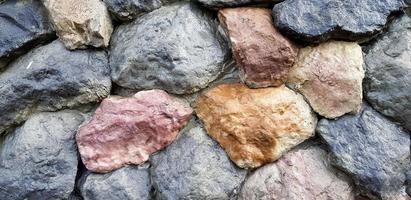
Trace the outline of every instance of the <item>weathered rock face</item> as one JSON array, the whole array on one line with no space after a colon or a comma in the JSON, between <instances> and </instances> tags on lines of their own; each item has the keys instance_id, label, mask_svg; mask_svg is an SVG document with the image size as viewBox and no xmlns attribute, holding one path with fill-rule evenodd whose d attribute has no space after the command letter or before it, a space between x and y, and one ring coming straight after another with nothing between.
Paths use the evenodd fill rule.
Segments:
<instances>
[{"instance_id":1,"label":"weathered rock face","mask_svg":"<svg viewBox=\"0 0 411 200\"><path fill-rule=\"evenodd\" d=\"M81 0L42 0L48 10L58 36L63 42L68 49L83 49L88 46L101 47L107 47L109 43L111 34L113 30L109 13L104 3L99 0L89 0L85 1Z\"/></svg>"},{"instance_id":2,"label":"weathered rock face","mask_svg":"<svg viewBox=\"0 0 411 200\"><path fill-rule=\"evenodd\" d=\"M253 172L253 174L247 178L247 180L243 186L240 195L240 200L281 200L285 199L290 200L327 200L331 199L336 200L354 200L354 190L348 177L334 168L329 166L327 159L327 153L320 146L313 144L292 151L286 154L276 162L262 167Z\"/></svg>"},{"instance_id":3,"label":"weathered rock face","mask_svg":"<svg viewBox=\"0 0 411 200\"><path fill-rule=\"evenodd\" d=\"M219 142L228 154L231 159L239 166L245 168L254 168L276 160L284 153L296 145L308 138L313 136L316 123L316 118L308 104L304 100L302 96L283 86L275 88L251 89L241 84L222 84L210 90L200 97L196 106L196 112L198 116L204 123L209 135Z\"/></svg>"},{"instance_id":4,"label":"weathered rock face","mask_svg":"<svg viewBox=\"0 0 411 200\"><path fill-rule=\"evenodd\" d=\"M266 3L270 3L279 2L283 0L196 0L205 6L207 7L216 9L224 7L232 7L244 5L253 4Z\"/></svg>"},{"instance_id":5,"label":"weathered rock face","mask_svg":"<svg viewBox=\"0 0 411 200\"><path fill-rule=\"evenodd\" d=\"M82 177L79 185L79 189L82 196L84 200L101 200L105 199L110 200L122 200L126 199L131 200L147 200L151 199L150 197L151 185L149 173L148 169L139 169L138 167L128 166L117 170L111 173L105 174L99 174L86 172Z\"/></svg>"},{"instance_id":6,"label":"weathered rock face","mask_svg":"<svg viewBox=\"0 0 411 200\"><path fill-rule=\"evenodd\" d=\"M385 115L393 118L403 123L408 130L411 130L411 46L411 18L407 16L403 16L402 18L395 20L387 32L382 38L372 45L368 53L365 58L367 70L365 82L364 86L365 88L367 98L373 107Z\"/></svg>"},{"instance_id":7,"label":"weathered rock face","mask_svg":"<svg viewBox=\"0 0 411 200\"><path fill-rule=\"evenodd\" d=\"M206 134L205 130L197 123L193 122L188 125L177 140L163 151L153 156L150 160L152 164L151 172L152 176L153 184L156 190L156 197L159 199L228 199L236 195L248 171L237 168L230 160L222 148Z\"/></svg>"},{"instance_id":8,"label":"weathered rock face","mask_svg":"<svg viewBox=\"0 0 411 200\"><path fill-rule=\"evenodd\" d=\"M54 37L53 31L48 20L46 10L40 2L33 0L9 0L0 4L0 14L1 12L0 21L0 69L4 67L11 59L24 53L32 47L40 43L46 42Z\"/></svg>"},{"instance_id":9,"label":"weathered rock face","mask_svg":"<svg viewBox=\"0 0 411 200\"><path fill-rule=\"evenodd\" d=\"M105 52L92 50L70 51L64 48L63 44L58 41L55 41L47 45L35 49L11 63L6 71L0 74L0 134L13 125L24 122L31 113L39 111L52 111L97 101L105 97L110 93L111 83L107 56Z\"/></svg>"},{"instance_id":10,"label":"weathered rock face","mask_svg":"<svg viewBox=\"0 0 411 200\"><path fill-rule=\"evenodd\" d=\"M219 11L219 18L221 23L229 36L232 45L232 49L234 57L241 70L241 78L248 86L253 88L273 86L280 86L286 81L289 69L293 64L297 56L297 49L288 39L283 36L275 29L273 25L271 13L269 9L259 8L244 7L242 8L228 8Z\"/></svg>"},{"instance_id":11,"label":"weathered rock face","mask_svg":"<svg viewBox=\"0 0 411 200\"><path fill-rule=\"evenodd\" d=\"M332 158L330 162L350 174L363 195L365 195L373 199L406 199L405 187L406 175L406 171L410 163L410 136L399 127L391 122L367 105L363 103L363 108L360 113L354 116L344 116L337 120L320 120L317 131L329 147Z\"/></svg>"},{"instance_id":12,"label":"weathered rock face","mask_svg":"<svg viewBox=\"0 0 411 200\"><path fill-rule=\"evenodd\" d=\"M380 1L370 0L355 1L315 0L287 0L275 5L273 10L275 26L285 33L295 38L309 42L321 42L333 38L354 41L361 41L368 40L382 31L387 21L388 16L393 13L401 10L404 5L403 0L378 0Z\"/></svg>"},{"instance_id":13,"label":"weathered rock face","mask_svg":"<svg viewBox=\"0 0 411 200\"><path fill-rule=\"evenodd\" d=\"M167 146L174 140L180 129L184 126L191 116L192 110L163 91L159 90L152 90L138 92L132 97L122 97L114 96L104 99L95 113L91 120L86 124L80 127L76 137L77 143L82 160L88 170L96 172L108 172L128 164L139 164L148 160L149 155Z\"/></svg>"},{"instance_id":14,"label":"weathered rock face","mask_svg":"<svg viewBox=\"0 0 411 200\"><path fill-rule=\"evenodd\" d=\"M179 94L186 93L191 93L205 87L212 81L216 79L223 69L225 61L229 54L229 49L221 39L217 36L217 24L211 15L194 4L189 2L182 2L161 8L143 16L130 24L120 26L113 35L111 46L110 64L112 69L112 78L118 85L129 88L142 89L151 89L156 88Z\"/></svg>"},{"instance_id":15,"label":"weathered rock face","mask_svg":"<svg viewBox=\"0 0 411 200\"><path fill-rule=\"evenodd\" d=\"M303 94L309 102L313 109L322 116L329 118L333 118L341 116L347 113L356 113L360 110L362 102L362 81L364 77L363 60L361 47L356 43L336 41L324 43L316 47L308 47L301 49L296 62L290 71L289 76L287 81L287 85Z\"/></svg>"},{"instance_id":16,"label":"weathered rock face","mask_svg":"<svg viewBox=\"0 0 411 200\"><path fill-rule=\"evenodd\" d=\"M6 135L2 144L0 144L0 199L43 199L48 200L67 199L74 188L78 162L77 151L74 138L75 132L84 119L80 113L73 111L61 111L53 113L43 113L37 114L32 117L22 126L16 129L14 133Z\"/></svg>"}]
</instances>

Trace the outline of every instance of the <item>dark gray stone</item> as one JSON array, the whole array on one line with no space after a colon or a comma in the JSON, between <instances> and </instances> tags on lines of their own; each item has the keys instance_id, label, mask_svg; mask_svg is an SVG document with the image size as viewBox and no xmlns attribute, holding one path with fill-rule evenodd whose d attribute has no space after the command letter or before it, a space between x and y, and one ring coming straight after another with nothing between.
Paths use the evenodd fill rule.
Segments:
<instances>
[{"instance_id":1,"label":"dark gray stone","mask_svg":"<svg viewBox=\"0 0 411 200\"><path fill-rule=\"evenodd\" d=\"M270 3L274 3L279 2L284 0L196 0L199 2L203 5L210 8L215 9L217 9L227 7L233 7L247 5L255 4Z\"/></svg>"},{"instance_id":2,"label":"dark gray stone","mask_svg":"<svg viewBox=\"0 0 411 200\"><path fill-rule=\"evenodd\" d=\"M223 149L207 135L203 127L196 122L190 122L187 126L181 133L180 137L172 144L164 150L151 157L151 161L152 165L151 170L152 181L156 191L156 199L227 199L237 195L242 182L244 181L247 171L238 168L232 163Z\"/></svg>"},{"instance_id":3,"label":"dark gray stone","mask_svg":"<svg viewBox=\"0 0 411 200\"><path fill-rule=\"evenodd\" d=\"M46 11L40 1L34 0L8 0L0 3L0 69L4 67L11 59L24 53L37 44L42 43L54 38L54 33L48 20Z\"/></svg>"},{"instance_id":4,"label":"dark gray stone","mask_svg":"<svg viewBox=\"0 0 411 200\"><path fill-rule=\"evenodd\" d=\"M363 103L363 107L360 113L356 115L346 115L336 120L328 120L324 119L320 121L317 127L317 131L328 146L331 153L331 163L341 169L345 171L351 176L363 195L367 196L372 199L405 199L406 195L405 191L406 173L410 164L410 135L403 130L402 128L391 122L369 106Z\"/></svg>"},{"instance_id":5,"label":"dark gray stone","mask_svg":"<svg viewBox=\"0 0 411 200\"><path fill-rule=\"evenodd\" d=\"M41 113L34 115L13 133L3 136L4 140L0 144L0 199L5 200L18 200L22 199L35 200L39 199L48 200L67 199L74 188L78 161L77 152L77 148L74 137L78 127L85 120L79 112L67 110L53 113Z\"/></svg>"},{"instance_id":6,"label":"dark gray stone","mask_svg":"<svg viewBox=\"0 0 411 200\"><path fill-rule=\"evenodd\" d=\"M87 172L81 177L79 187L80 192L82 197L86 200L132 200L149 200L150 198L151 186L149 172L147 168L140 168L136 166L127 166L110 173L102 174Z\"/></svg>"},{"instance_id":7,"label":"dark gray stone","mask_svg":"<svg viewBox=\"0 0 411 200\"><path fill-rule=\"evenodd\" d=\"M35 49L11 63L5 72L0 75L0 134L10 127L26 120L31 113L39 111L53 111L62 109L68 107L74 107L79 105L97 101L105 97L110 93L111 83L107 57L106 53L102 51L87 50L71 51L67 50L62 43L57 40L47 45Z\"/></svg>"},{"instance_id":8,"label":"dark gray stone","mask_svg":"<svg viewBox=\"0 0 411 200\"><path fill-rule=\"evenodd\" d=\"M388 31L371 46L365 58L366 66L366 75L364 85L366 97L371 104L373 108L385 115L390 117L402 123L407 129L411 131L411 44L411 18L405 15L398 19L394 20Z\"/></svg>"},{"instance_id":9,"label":"dark gray stone","mask_svg":"<svg viewBox=\"0 0 411 200\"><path fill-rule=\"evenodd\" d=\"M120 26L115 32L112 37L111 44L110 64L112 71L112 80L122 87L137 89L162 89L175 94L191 93L195 92L202 88L206 87L209 83L217 78L224 69L226 60L229 59L230 51L223 40L217 33L217 23L210 13L201 8L196 4L188 2L182 2L163 7L141 17L129 24Z\"/></svg>"},{"instance_id":10,"label":"dark gray stone","mask_svg":"<svg viewBox=\"0 0 411 200\"><path fill-rule=\"evenodd\" d=\"M274 22L275 26L285 33L297 39L309 42L321 42L330 39L340 39L354 41L365 41L369 39L382 31L390 14L400 11L404 6L403 0L336 0L287 0L274 6L273 10Z\"/></svg>"}]
</instances>

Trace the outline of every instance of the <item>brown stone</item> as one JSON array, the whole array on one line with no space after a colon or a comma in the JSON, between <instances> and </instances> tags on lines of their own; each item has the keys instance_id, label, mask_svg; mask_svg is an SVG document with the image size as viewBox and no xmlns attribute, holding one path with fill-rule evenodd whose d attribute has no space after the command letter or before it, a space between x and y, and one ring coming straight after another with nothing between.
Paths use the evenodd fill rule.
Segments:
<instances>
[{"instance_id":1,"label":"brown stone","mask_svg":"<svg viewBox=\"0 0 411 200\"><path fill-rule=\"evenodd\" d=\"M332 42L323 43L316 47L308 47L301 49L296 62L290 71L289 76L287 81L287 85L303 94L306 98L314 110L319 114L327 118L335 118L343 115L347 113L356 113L360 110L362 102L362 81L364 77L363 60L361 47L357 43L338 41L330 41Z\"/></svg>"},{"instance_id":2,"label":"brown stone","mask_svg":"<svg viewBox=\"0 0 411 200\"><path fill-rule=\"evenodd\" d=\"M173 98L165 92L161 90L150 90L136 93L133 97L125 97L113 96L103 100L100 106L95 112L91 120L86 124L80 127L76 137L77 143L82 160L88 170L96 172L108 172L128 164L139 164L144 162L148 159L150 154L162 149L171 143L175 139L178 132L188 121L192 113L192 109Z\"/></svg>"},{"instance_id":3,"label":"brown stone","mask_svg":"<svg viewBox=\"0 0 411 200\"><path fill-rule=\"evenodd\" d=\"M227 34L231 42L233 55L238 66L240 67L242 80L250 87L255 88L273 86L280 86L286 81L289 70L292 66L296 58L298 49L274 27L270 9L260 8L242 7L244 8L227 8L219 11L219 19Z\"/></svg>"},{"instance_id":4,"label":"brown stone","mask_svg":"<svg viewBox=\"0 0 411 200\"><path fill-rule=\"evenodd\" d=\"M301 95L283 86L272 88L251 89L242 84L223 84L209 90L199 98L195 109L198 116L203 122L209 135L217 141L225 149L232 161L242 168L254 168L273 161L277 160L282 154L301 142L314 135L314 131L317 119Z\"/></svg>"}]
</instances>

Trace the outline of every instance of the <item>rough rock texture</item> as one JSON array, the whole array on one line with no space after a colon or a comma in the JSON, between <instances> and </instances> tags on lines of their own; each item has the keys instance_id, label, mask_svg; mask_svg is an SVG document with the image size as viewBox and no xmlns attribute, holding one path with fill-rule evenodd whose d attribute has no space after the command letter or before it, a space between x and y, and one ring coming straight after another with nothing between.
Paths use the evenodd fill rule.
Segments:
<instances>
[{"instance_id":1,"label":"rough rock texture","mask_svg":"<svg viewBox=\"0 0 411 200\"><path fill-rule=\"evenodd\" d=\"M329 147L331 154L331 162L343 170L349 173L360 190L362 194L374 199L407 199L405 191L406 171L410 162L410 135L375 111L369 106L363 103L363 107L360 113L354 116L344 116L337 120L329 120L323 119L318 123L317 131Z\"/></svg>"},{"instance_id":2,"label":"rough rock texture","mask_svg":"<svg viewBox=\"0 0 411 200\"><path fill-rule=\"evenodd\" d=\"M183 93L191 93L205 87L212 81L216 79L224 67L224 63L229 55L229 50L224 41L219 38L217 34L217 24L210 14L196 4L188 2L183 2L167 6L165 6L139 18L130 24L120 26L113 35L111 46L110 64L112 69L112 78L118 85L129 88L142 89L162 89L172 93L182 94Z\"/></svg>"},{"instance_id":3,"label":"rough rock texture","mask_svg":"<svg viewBox=\"0 0 411 200\"><path fill-rule=\"evenodd\" d=\"M53 38L53 31L48 20L46 10L40 2L33 0L8 0L0 4L0 69L4 67L13 58L22 54L32 47L40 43L45 42Z\"/></svg>"},{"instance_id":4,"label":"rough rock texture","mask_svg":"<svg viewBox=\"0 0 411 200\"><path fill-rule=\"evenodd\" d=\"M216 9L224 7L232 7L251 4L269 3L273 3L283 1L281 0L196 0L205 6L211 8Z\"/></svg>"},{"instance_id":5,"label":"rough rock texture","mask_svg":"<svg viewBox=\"0 0 411 200\"><path fill-rule=\"evenodd\" d=\"M333 118L341 116L347 113L356 113L360 110L362 102L362 81L364 77L363 60L362 52L361 48L358 44L350 42L334 41L321 44L316 47L308 47L301 49L296 62L289 72L289 76L287 81L287 85L303 94L309 102L313 109L322 116L329 118Z\"/></svg>"},{"instance_id":6,"label":"rough rock texture","mask_svg":"<svg viewBox=\"0 0 411 200\"><path fill-rule=\"evenodd\" d=\"M113 30L109 13L104 3L99 0L42 0L49 12L51 20L52 20L58 36L63 42L68 49L83 49L88 47L86 46L103 47L107 47L109 43L111 34Z\"/></svg>"},{"instance_id":7,"label":"rough rock texture","mask_svg":"<svg viewBox=\"0 0 411 200\"><path fill-rule=\"evenodd\" d=\"M5 72L0 74L0 134L5 131L8 127L25 121L31 113L39 111L53 111L68 107L72 107L92 102L98 101L109 94L111 86L110 75L107 56L105 52L92 50L70 51L64 48L63 44L58 41L55 41L47 45L35 49L11 63Z\"/></svg>"},{"instance_id":8,"label":"rough rock texture","mask_svg":"<svg viewBox=\"0 0 411 200\"><path fill-rule=\"evenodd\" d=\"M346 1L324 0L288 0L275 5L273 9L274 19L275 26L292 37L309 42L321 42L331 38L348 40L353 41L363 41L371 38L382 31L387 21L388 16L393 13L401 10L404 5L403 0L358 0Z\"/></svg>"},{"instance_id":9,"label":"rough rock texture","mask_svg":"<svg viewBox=\"0 0 411 200\"><path fill-rule=\"evenodd\" d=\"M407 16L403 16L402 18L395 20L385 35L374 44L371 47L365 58L366 64L366 77L364 85L367 99L375 109L387 116L391 117L403 123L408 130L411 130L411 45L411 18Z\"/></svg>"},{"instance_id":10,"label":"rough rock texture","mask_svg":"<svg viewBox=\"0 0 411 200\"><path fill-rule=\"evenodd\" d=\"M306 146L292 151L286 154L276 162L262 167L253 172L247 179L241 191L239 200L330 200L354 200L354 189L351 185L350 179L344 174L334 168L329 166L327 159L327 152L317 145L309 144L312 146Z\"/></svg>"},{"instance_id":11,"label":"rough rock texture","mask_svg":"<svg viewBox=\"0 0 411 200\"><path fill-rule=\"evenodd\" d=\"M78 162L77 151L74 138L75 132L84 119L79 112L71 111L61 111L54 113L42 113L34 115L22 126L16 129L14 133L6 135L2 145L0 140L0 199L8 200L19 199L42 199L46 200L67 199L74 188Z\"/></svg>"},{"instance_id":12,"label":"rough rock texture","mask_svg":"<svg viewBox=\"0 0 411 200\"><path fill-rule=\"evenodd\" d=\"M304 100L302 96L283 86L275 88L251 89L241 84L223 84L211 89L199 98L196 107L196 112L198 116L204 123L209 135L219 142L228 154L231 159L239 166L245 168L254 168L276 160L284 153L296 145L308 138L314 135L314 131L316 123L316 118L308 104Z\"/></svg>"},{"instance_id":13,"label":"rough rock texture","mask_svg":"<svg viewBox=\"0 0 411 200\"><path fill-rule=\"evenodd\" d=\"M85 200L126 200L147 200L151 199L150 197L151 185L150 179L149 172L147 168L140 169L137 167L132 166L128 166L117 170L111 173L103 174L99 174L87 172L82 176L80 181L79 188L81 195Z\"/></svg>"},{"instance_id":14,"label":"rough rock texture","mask_svg":"<svg viewBox=\"0 0 411 200\"><path fill-rule=\"evenodd\" d=\"M259 8L244 7L242 8L230 8L219 10L219 18L220 22L226 30L231 42L232 46L233 55L241 70L241 78L248 86L253 88L273 86L280 86L286 81L289 69L293 64L297 56L298 49L286 38L279 33L273 26L271 12L269 9Z\"/></svg>"},{"instance_id":15,"label":"rough rock texture","mask_svg":"<svg viewBox=\"0 0 411 200\"><path fill-rule=\"evenodd\" d=\"M163 151L153 156L150 160L152 164L151 172L152 176L153 184L156 190L156 198L161 199L228 199L236 195L248 171L237 168L230 160L222 148L213 140L208 136L203 128L200 124L193 122L186 127L177 140Z\"/></svg>"},{"instance_id":16,"label":"rough rock texture","mask_svg":"<svg viewBox=\"0 0 411 200\"><path fill-rule=\"evenodd\" d=\"M126 97L112 96L103 100L99 107L95 112L91 120L86 124L81 126L76 136L77 143L82 160L88 170L96 172L108 172L128 164L139 164L148 160L149 155L167 146L175 139L178 132L186 123L190 117L193 110L170 96L166 92L159 90L150 90L136 93L133 97Z\"/></svg>"}]
</instances>

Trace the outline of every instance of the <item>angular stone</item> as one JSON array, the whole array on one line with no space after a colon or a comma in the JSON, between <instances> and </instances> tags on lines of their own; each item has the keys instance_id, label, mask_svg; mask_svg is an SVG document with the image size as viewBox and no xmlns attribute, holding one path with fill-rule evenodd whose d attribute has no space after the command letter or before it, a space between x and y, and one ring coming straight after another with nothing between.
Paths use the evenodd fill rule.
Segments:
<instances>
[{"instance_id":1,"label":"angular stone","mask_svg":"<svg viewBox=\"0 0 411 200\"><path fill-rule=\"evenodd\" d=\"M386 199L405 200L409 198L405 192L406 172L410 164L410 135L396 125L391 122L367 105L363 103L363 107L360 113L354 116L345 115L337 120L328 120L324 119L320 121L317 127L317 131L328 146L331 153L331 163L341 169L345 171L353 178L355 183L362 194L372 199Z\"/></svg>"},{"instance_id":2,"label":"angular stone","mask_svg":"<svg viewBox=\"0 0 411 200\"><path fill-rule=\"evenodd\" d=\"M46 200L67 199L74 188L78 162L77 149L74 138L75 132L84 119L79 112L67 110L53 113L41 113L34 115L21 126L12 133L5 136L3 141L0 140L0 199L8 200L17 199L42 199Z\"/></svg>"},{"instance_id":3,"label":"angular stone","mask_svg":"<svg viewBox=\"0 0 411 200\"><path fill-rule=\"evenodd\" d=\"M43 0L44 4L47 8L57 33L57 34L68 49L83 49L88 47L86 46L103 47L107 47L109 44L111 34L113 30L109 13L104 3L99 0Z\"/></svg>"},{"instance_id":4,"label":"angular stone","mask_svg":"<svg viewBox=\"0 0 411 200\"><path fill-rule=\"evenodd\" d=\"M271 3L278 2L282 0L196 0L205 6L210 8L217 9L225 7L234 7L239 6L252 4Z\"/></svg>"},{"instance_id":5,"label":"angular stone","mask_svg":"<svg viewBox=\"0 0 411 200\"><path fill-rule=\"evenodd\" d=\"M314 110L319 114L328 118L335 118L343 115L347 113L356 113L360 110L362 101L362 81L364 77L363 60L361 47L357 43L338 41L332 41L323 43L316 47L308 47L301 49L296 62L289 72L287 83L289 87L298 91L304 95Z\"/></svg>"},{"instance_id":6,"label":"angular stone","mask_svg":"<svg viewBox=\"0 0 411 200\"><path fill-rule=\"evenodd\" d=\"M63 44L57 40L47 45L32 50L28 53L11 63L5 72L0 74L0 134L4 132L7 128L25 121L31 113L42 111L53 111L62 109L68 107L73 107L92 102L98 101L105 97L110 93L111 83L107 56L104 51L87 50L75 51L70 51L64 48Z\"/></svg>"},{"instance_id":7,"label":"angular stone","mask_svg":"<svg viewBox=\"0 0 411 200\"><path fill-rule=\"evenodd\" d=\"M220 22L225 29L231 41L233 54L236 61L241 71L241 79L250 87L255 88L273 86L280 86L286 81L289 69L293 64L297 56L298 49L286 38L275 29L273 25L271 13L269 9L259 8L244 7L240 8L230 8L219 10L219 16Z\"/></svg>"},{"instance_id":8,"label":"angular stone","mask_svg":"<svg viewBox=\"0 0 411 200\"><path fill-rule=\"evenodd\" d=\"M151 172L153 182L156 192L156 198L161 199L227 199L236 196L242 183L248 171L237 168L230 160L222 148L213 140L207 135L203 127L196 122L191 122L184 130L176 141L164 150L153 156L150 160L152 165Z\"/></svg>"},{"instance_id":9,"label":"angular stone","mask_svg":"<svg viewBox=\"0 0 411 200\"><path fill-rule=\"evenodd\" d=\"M103 100L99 107L90 121L80 127L76 136L77 143L82 160L88 170L95 172L108 172L129 164L139 164L148 160L149 155L168 146L176 137L179 131L187 122L191 116L192 110L181 102L170 96L166 92L159 90L150 90L136 93L133 97L126 97L112 96Z\"/></svg>"},{"instance_id":10,"label":"angular stone","mask_svg":"<svg viewBox=\"0 0 411 200\"><path fill-rule=\"evenodd\" d=\"M54 37L54 33L49 23L46 11L44 7L39 1L31 0L8 0L0 4L0 14L1 12L0 21L0 69L6 66L7 63L12 59L24 53L32 47L38 44L48 41Z\"/></svg>"},{"instance_id":11,"label":"angular stone","mask_svg":"<svg viewBox=\"0 0 411 200\"><path fill-rule=\"evenodd\" d=\"M117 170L107 174L100 174L87 172L81 177L79 187L80 193L84 200L122 200L126 199L131 200L147 200L151 199L150 197L151 185L149 173L149 169L140 169L137 167L132 166L128 166Z\"/></svg>"},{"instance_id":12,"label":"angular stone","mask_svg":"<svg viewBox=\"0 0 411 200\"><path fill-rule=\"evenodd\" d=\"M384 27L387 22L387 18L393 13L400 11L404 5L403 0L381 0L377 1L373 0L349 1L321 0L288 0L277 4L273 7L274 22L275 26L288 35L301 40L318 43L330 39L340 39L352 41L367 41L377 34L382 32Z\"/></svg>"},{"instance_id":13,"label":"angular stone","mask_svg":"<svg viewBox=\"0 0 411 200\"><path fill-rule=\"evenodd\" d=\"M367 99L375 109L383 114L403 123L404 127L411 131L411 45L411 18L407 16L403 16L393 22L388 31L374 44L370 48L365 58L366 64L365 94Z\"/></svg>"},{"instance_id":14,"label":"angular stone","mask_svg":"<svg viewBox=\"0 0 411 200\"><path fill-rule=\"evenodd\" d=\"M267 163L277 160L284 153L293 147L314 135L314 131L316 123L316 118L310 107L299 94L283 86L275 88L251 89L241 84L223 84L209 90L199 98L195 109L198 117L203 121L209 135L217 141L223 147L230 157L239 167L246 168L255 168Z\"/></svg>"},{"instance_id":15,"label":"angular stone","mask_svg":"<svg viewBox=\"0 0 411 200\"><path fill-rule=\"evenodd\" d=\"M229 57L229 50L225 43L217 33L217 24L212 15L194 3L186 2L182 2L168 6L165 6L139 18L132 23L120 26L113 35L111 45L110 63L112 70L112 80L122 87L138 89L162 89L172 93L182 94L185 93L192 93L207 86L210 82L216 79L224 69L226 59Z\"/></svg>"},{"instance_id":16,"label":"angular stone","mask_svg":"<svg viewBox=\"0 0 411 200\"><path fill-rule=\"evenodd\" d=\"M276 199L299 200L303 199L310 200L354 200L354 188L351 184L351 180L346 175L329 165L327 158L327 152L319 146L315 144L310 144L292 151L286 154L276 162L262 167L253 172L247 179L241 191L239 200L263 200Z\"/></svg>"}]
</instances>

